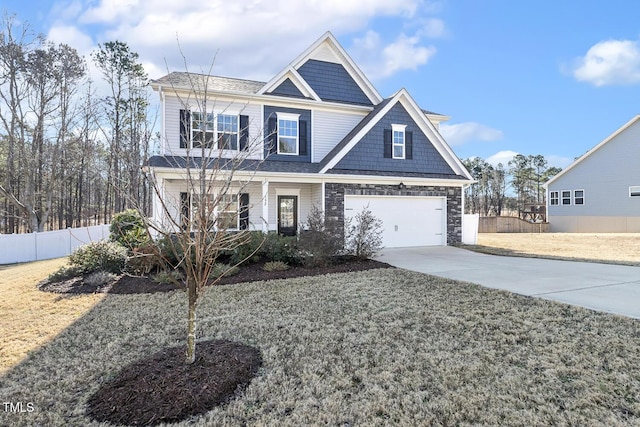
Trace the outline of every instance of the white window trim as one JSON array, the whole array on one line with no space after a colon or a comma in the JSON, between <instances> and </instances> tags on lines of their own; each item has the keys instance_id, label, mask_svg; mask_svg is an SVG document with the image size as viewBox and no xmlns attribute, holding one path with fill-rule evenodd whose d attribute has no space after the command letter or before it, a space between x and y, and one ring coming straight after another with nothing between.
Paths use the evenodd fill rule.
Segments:
<instances>
[{"instance_id":1,"label":"white window trim","mask_svg":"<svg viewBox=\"0 0 640 427\"><path fill-rule=\"evenodd\" d=\"M549 194L549 205L552 206L559 206L560 204L560 195L559 191L550 191ZM555 192L555 198L556 204L552 203L554 199L553 195L554 195Z\"/></svg>"},{"instance_id":2,"label":"white window trim","mask_svg":"<svg viewBox=\"0 0 640 427\"><path fill-rule=\"evenodd\" d=\"M585 190L583 189L575 189L577 190L573 190L573 195L572 193L573 199L573 204L577 206L581 206L585 205L586 200L585 199ZM583 192L581 197L577 197L575 193L579 191ZM576 199L579 198L583 199L581 204L576 203Z\"/></svg>"},{"instance_id":3,"label":"white window trim","mask_svg":"<svg viewBox=\"0 0 640 427\"><path fill-rule=\"evenodd\" d=\"M640 186L629 186L629 197L640 197ZM635 193L637 194L634 194Z\"/></svg>"},{"instance_id":4,"label":"white window trim","mask_svg":"<svg viewBox=\"0 0 640 427\"><path fill-rule=\"evenodd\" d=\"M218 132L218 115L235 116L238 124L238 130L236 133L236 149L224 149L224 151L228 151L235 152L239 151L241 130L240 125L240 114L233 111L224 110L205 113L197 110L189 110L191 116L194 114L194 113L207 115L212 114L213 116L213 128L211 132L205 131L205 133L213 133L213 147L204 147L210 150L219 150L218 144L219 134L225 132ZM194 145L195 140L194 135L193 118L191 117L189 125L191 133L191 138L190 142L191 146L190 149L200 149L202 148Z\"/></svg>"},{"instance_id":5,"label":"white window trim","mask_svg":"<svg viewBox=\"0 0 640 427\"><path fill-rule=\"evenodd\" d=\"M391 136L392 142L392 159L405 159L406 155L406 125L392 124L392 132ZM396 132L401 132L403 139L401 144L395 142L394 133ZM396 156L395 150L396 146L402 147L402 156Z\"/></svg>"},{"instance_id":6,"label":"white window trim","mask_svg":"<svg viewBox=\"0 0 640 427\"><path fill-rule=\"evenodd\" d=\"M277 139L276 137L277 153L278 155L282 155L299 156L299 135L300 131L299 126L299 119L300 115L291 113L284 113L276 112L277 128ZM280 120L283 120L296 122L295 152L290 153L282 152L280 150L280 146L279 142L280 138ZM290 136L286 138L291 138Z\"/></svg>"},{"instance_id":7,"label":"white window trim","mask_svg":"<svg viewBox=\"0 0 640 427\"><path fill-rule=\"evenodd\" d=\"M560 200L560 206L571 206L573 203L572 194L573 194L571 190L561 190L560 193L560 197L559 202ZM566 204L564 202L564 198L565 200L564 193L568 192L569 194L569 198L568 196L569 202L570 203Z\"/></svg>"}]
</instances>

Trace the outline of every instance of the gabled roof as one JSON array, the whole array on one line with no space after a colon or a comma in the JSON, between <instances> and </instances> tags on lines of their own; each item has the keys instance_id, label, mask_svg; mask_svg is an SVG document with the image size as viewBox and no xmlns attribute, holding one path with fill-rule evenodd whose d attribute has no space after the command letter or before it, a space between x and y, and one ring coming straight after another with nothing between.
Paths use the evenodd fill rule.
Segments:
<instances>
[{"instance_id":1,"label":"gabled roof","mask_svg":"<svg viewBox=\"0 0 640 427\"><path fill-rule=\"evenodd\" d=\"M458 157L453 152L446 142L406 90L403 88L391 97L386 99L380 103L351 131L320 161L320 173L327 173L343 159L349 152L389 111L396 104L401 103L421 130L429 139L434 147L455 173L469 180L473 179Z\"/></svg>"},{"instance_id":2,"label":"gabled roof","mask_svg":"<svg viewBox=\"0 0 640 427\"><path fill-rule=\"evenodd\" d=\"M202 74L183 72L171 72L171 73L158 79L152 80L151 85L165 86L177 89L193 90L196 89L220 91L236 93L251 94L256 94L265 84L264 82L224 77L206 75Z\"/></svg>"},{"instance_id":3,"label":"gabled roof","mask_svg":"<svg viewBox=\"0 0 640 427\"><path fill-rule=\"evenodd\" d=\"M606 144L613 140L620 134L640 120L640 115L637 115L629 121L594 147L581 156L566 168L556 175L543 185L546 189L548 186L567 173L587 158L596 152Z\"/></svg>"},{"instance_id":4,"label":"gabled roof","mask_svg":"<svg viewBox=\"0 0 640 427\"><path fill-rule=\"evenodd\" d=\"M383 99L376 89L346 52L331 32L327 32L315 42L261 88L258 93L263 94L272 92L286 79L286 75L295 73L299 77L297 70L311 60L319 60L338 64L342 65L350 77L357 83L359 87L374 106L380 103Z\"/></svg>"}]
</instances>

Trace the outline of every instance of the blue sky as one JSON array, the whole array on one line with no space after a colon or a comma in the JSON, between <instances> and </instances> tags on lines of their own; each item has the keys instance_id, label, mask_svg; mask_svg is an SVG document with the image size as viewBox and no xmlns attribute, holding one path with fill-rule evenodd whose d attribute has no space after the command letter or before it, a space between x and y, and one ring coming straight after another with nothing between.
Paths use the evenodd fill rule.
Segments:
<instances>
[{"instance_id":1,"label":"blue sky","mask_svg":"<svg viewBox=\"0 0 640 427\"><path fill-rule=\"evenodd\" d=\"M178 48L178 40L191 72L208 71L214 57L213 74L267 81L326 31L330 29L384 97L405 86L422 107L451 117L441 131L460 158L478 156L495 162L506 161L516 153L545 155L552 165L566 167L573 159L587 151L640 112L640 3L626 0L595 1L591 0L440 0L320 0L235 0L231 3L218 0L179 2L172 0L5 0L1 7L56 42L65 42L87 56L100 43L116 39L125 41L137 53L152 79L172 71L183 71L185 67Z\"/></svg>"}]
</instances>

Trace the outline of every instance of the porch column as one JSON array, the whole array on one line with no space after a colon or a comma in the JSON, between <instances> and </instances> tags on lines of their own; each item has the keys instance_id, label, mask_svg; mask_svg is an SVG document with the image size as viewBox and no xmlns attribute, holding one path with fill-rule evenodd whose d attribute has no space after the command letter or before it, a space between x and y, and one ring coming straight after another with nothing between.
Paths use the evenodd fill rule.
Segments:
<instances>
[{"instance_id":1,"label":"porch column","mask_svg":"<svg viewBox=\"0 0 640 427\"><path fill-rule=\"evenodd\" d=\"M269 231L269 205L268 201L269 187L269 181L265 179L262 182L262 209L263 209L262 213L263 225L262 229L265 234Z\"/></svg>"}]
</instances>

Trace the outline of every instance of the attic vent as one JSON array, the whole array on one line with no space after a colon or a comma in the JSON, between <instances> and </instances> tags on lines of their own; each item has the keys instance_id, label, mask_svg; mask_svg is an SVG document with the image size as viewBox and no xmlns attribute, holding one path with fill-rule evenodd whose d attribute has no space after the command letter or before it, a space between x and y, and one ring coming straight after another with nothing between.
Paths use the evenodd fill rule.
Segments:
<instances>
[{"instance_id":1,"label":"attic vent","mask_svg":"<svg viewBox=\"0 0 640 427\"><path fill-rule=\"evenodd\" d=\"M630 186L629 189L629 196L632 197L640 197L640 186Z\"/></svg>"}]
</instances>

